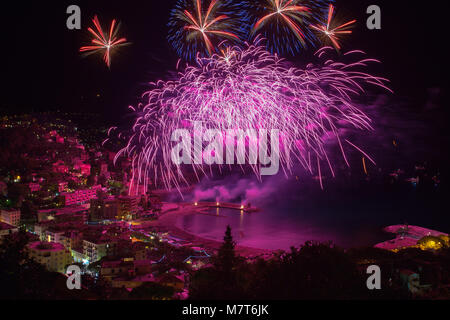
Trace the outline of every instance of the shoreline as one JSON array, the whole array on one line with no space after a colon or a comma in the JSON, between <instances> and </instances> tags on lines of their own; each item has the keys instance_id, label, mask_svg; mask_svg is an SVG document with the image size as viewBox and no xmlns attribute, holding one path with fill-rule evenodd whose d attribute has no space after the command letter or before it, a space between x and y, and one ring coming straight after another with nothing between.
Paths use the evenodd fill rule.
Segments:
<instances>
[{"instance_id":1,"label":"shoreline","mask_svg":"<svg viewBox=\"0 0 450 320\"><path fill-rule=\"evenodd\" d=\"M203 213L197 212L199 208L194 208L190 205L180 204L178 209L162 213L156 222L155 226L163 227L167 229L172 236L178 237L184 240L191 242L192 246L196 246L211 250L217 251L223 243L216 240L207 239L191 233L181 228L177 227L176 223L178 218L185 216L199 214ZM235 249L237 254L247 258L265 255L271 255L278 250L274 250L248 247L247 247L236 244Z\"/></svg>"}]
</instances>

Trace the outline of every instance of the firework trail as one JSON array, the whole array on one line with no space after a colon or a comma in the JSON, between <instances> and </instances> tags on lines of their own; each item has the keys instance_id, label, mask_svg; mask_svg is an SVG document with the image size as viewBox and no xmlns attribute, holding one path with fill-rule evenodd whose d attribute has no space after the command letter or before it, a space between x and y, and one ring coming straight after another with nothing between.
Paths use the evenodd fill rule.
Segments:
<instances>
[{"instance_id":1,"label":"firework trail","mask_svg":"<svg viewBox=\"0 0 450 320\"><path fill-rule=\"evenodd\" d=\"M183 184L189 184L184 173L188 168L198 177L212 173L211 166L198 164L178 166L171 161L172 134L175 129L192 128L194 122L200 121L205 129L216 129L222 132L235 129L278 129L280 133L280 166L286 175L290 174L292 169L299 164L311 173L320 172L320 178L327 167L334 177L334 169L325 149L330 140L337 144L347 165L346 148L364 151L341 136L345 128L371 130L371 119L355 105L352 98L363 93L365 85L375 85L388 90L385 79L373 76L358 69L378 60L364 58L362 51L352 51L342 56L348 58L362 56L360 60L347 64L329 59L327 55L335 50L330 47L320 49L316 54L318 59L326 61L317 66L310 64L303 70L266 51L260 39L244 48L234 47L227 55L228 59L216 54L208 58L199 58L196 65L187 66L175 80L152 83L152 88L142 96L147 103L135 112L137 119L130 133L127 146L116 155L116 160L121 156L129 156L132 161L133 175L129 193L136 192L138 184L180 189ZM249 168L260 178L260 165L248 165L241 169ZM225 165L216 165L220 171ZM372 160L364 152L365 158Z\"/></svg>"},{"instance_id":2,"label":"firework trail","mask_svg":"<svg viewBox=\"0 0 450 320\"><path fill-rule=\"evenodd\" d=\"M288 54L294 55L309 46L314 47L317 40L316 36L307 26L319 22L328 7L330 1L320 0L315 1L311 0L271 0L253 1L249 0L244 2L243 6L246 10L247 14L247 18L252 24L252 28L250 32L250 36L254 36L261 35L267 39L267 47L270 52L283 55Z\"/></svg>"},{"instance_id":3,"label":"firework trail","mask_svg":"<svg viewBox=\"0 0 450 320\"><path fill-rule=\"evenodd\" d=\"M322 24L318 25L311 25L311 29L312 28L320 32L325 36L329 38L336 49L340 51L341 47L338 41L339 40L338 36L352 33L352 31L348 30L357 20L353 20L333 28L331 26L333 18L334 12L334 7L331 3L329 7L327 23Z\"/></svg>"},{"instance_id":4,"label":"firework trail","mask_svg":"<svg viewBox=\"0 0 450 320\"><path fill-rule=\"evenodd\" d=\"M277 17L285 22L301 43L304 44L305 37L300 27L296 24L295 20L301 23L303 22L303 17L309 16L310 9L304 6L294 5L292 1L276 0L271 1L272 7L272 12L266 15L257 21L253 29L253 33L258 30L267 22L272 18Z\"/></svg>"},{"instance_id":5,"label":"firework trail","mask_svg":"<svg viewBox=\"0 0 450 320\"><path fill-rule=\"evenodd\" d=\"M225 39L239 41L244 36L245 32L246 24L243 18L239 13L238 6L231 0L179 0L174 10L172 10L170 19L168 25L170 29L168 39L179 55L187 60L193 60L198 53L209 56L216 52L216 48L217 42Z\"/></svg>"},{"instance_id":6,"label":"firework trail","mask_svg":"<svg viewBox=\"0 0 450 320\"><path fill-rule=\"evenodd\" d=\"M117 38L117 34L119 29L120 24L116 26L116 19L113 20L109 29L109 33L105 34L102 29L99 21L97 16L94 16L92 21L94 25L95 30L90 27L89 26L88 30L94 37L91 42L95 45L88 46L84 46L79 49L80 52L87 52L87 55L102 52L104 51L103 59L109 69L111 65L111 52L115 49L119 47L124 46L129 44L125 38Z\"/></svg>"}]
</instances>

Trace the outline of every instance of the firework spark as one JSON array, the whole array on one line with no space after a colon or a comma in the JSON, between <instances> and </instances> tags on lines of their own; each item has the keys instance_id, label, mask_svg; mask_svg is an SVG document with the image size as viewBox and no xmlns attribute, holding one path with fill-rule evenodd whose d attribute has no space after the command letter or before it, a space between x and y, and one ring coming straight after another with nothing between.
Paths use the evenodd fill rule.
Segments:
<instances>
[{"instance_id":1,"label":"firework spark","mask_svg":"<svg viewBox=\"0 0 450 320\"><path fill-rule=\"evenodd\" d=\"M194 123L201 122L204 129L213 129L221 131L257 129L280 130L280 165L286 176L299 164L312 174L324 175L327 167L334 177L334 169L327 152L330 142L339 147L347 165L346 148L351 147L370 159L364 151L343 137L345 129L352 128L371 131L371 119L354 104L352 97L364 93L364 85L372 84L389 90L385 85L387 80L358 70L376 59L364 59L348 64L327 59L317 66L311 64L302 70L268 52L260 40L245 48L235 47L227 53L228 60L217 54L207 58L199 58L196 65L188 66L175 80L152 83L153 88L144 94L145 104L135 112L137 119L130 133L127 146L116 155L116 160L121 156L129 156L132 161L133 173L130 193L137 192L137 185L171 188L180 188L184 184L189 184L184 174L188 169L198 177L212 171L210 166L200 164L184 165L176 165L171 161L172 133L178 128L192 128ZM317 53L319 59L325 58L334 48L321 48ZM241 168L248 167L260 178L260 165L249 164ZM345 58L361 54L361 50L346 53ZM218 171L224 166L218 164Z\"/></svg>"},{"instance_id":2,"label":"firework spark","mask_svg":"<svg viewBox=\"0 0 450 320\"><path fill-rule=\"evenodd\" d=\"M314 34L307 26L317 23L327 9L329 1L319 0L314 1L310 0L273 0L255 1L247 0L243 6L248 11L249 20L254 23L250 35L261 35L267 39L267 47L272 53L276 52L280 54L288 53L293 54L300 52L300 50L316 43L317 39Z\"/></svg>"},{"instance_id":3,"label":"firework spark","mask_svg":"<svg viewBox=\"0 0 450 320\"><path fill-rule=\"evenodd\" d=\"M300 27L297 23L303 23L302 18L309 15L310 9L304 6L300 6L295 3L298 1L288 0L270 0L272 12L266 15L257 21L253 29L253 33L257 31L266 23L273 17L278 17L286 23L298 39L303 43L304 43L305 36Z\"/></svg>"},{"instance_id":4,"label":"firework spark","mask_svg":"<svg viewBox=\"0 0 450 320\"><path fill-rule=\"evenodd\" d=\"M351 30L347 30L357 21L353 20L333 28L331 26L334 13L334 6L330 3L328 14L327 24L311 25L311 29L312 28L322 33L331 40L332 44L338 50L342 49L338 41L340 35L351 34L352 32Z\"/></svg>"},{"instance_id":5,"label":"firework spark","mask_svg":"<svg viewBox=\"0 0 450 320\"><path fill-rule=\"evenodd\" d=\"M229 0L210 0L208 7L203 8L203 0L180 0L175 8L172 12L169 24L170 29L169 36L169 40L180 55L190 60L196 56L198 52L206 52L209 56L216 52L214 44L215 40L222 39L229 39L239 42L242 31L237 23L235 5Z\"/></svg>"},{"instance_id":6,"label":"firework spark","mask_svg":"<svg viewBox=\"0 0 450 320\"><path fill-rule=\"evenodd\" d=\"M119 25L116 26L116 19L113 20L109 29L109 33L105 34L102 29L99 20L95 15L92 21L94 25L95 30L89 26L88 30L94 37L91 42L95 45L88 46L84 46L79 49L80 52L86 52L90 54L98 53L104 51L103 59L109 69L111 65L111 54L113 50L119 47L124 46L129 44L126 38L118 38L117 35L119 29Z\"/></svg>"}]
</instances>

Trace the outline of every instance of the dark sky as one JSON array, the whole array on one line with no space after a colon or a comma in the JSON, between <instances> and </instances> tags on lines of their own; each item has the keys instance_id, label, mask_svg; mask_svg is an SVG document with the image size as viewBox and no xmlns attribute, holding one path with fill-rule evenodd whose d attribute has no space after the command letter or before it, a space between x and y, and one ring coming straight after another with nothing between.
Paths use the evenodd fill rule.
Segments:
<instances>
[{"instance_id":1,"label":"dark sky","mask_svg":"<svg viewBox=\"0 0 450 320\"><path fill-rule=\"evenodd\" d=\"M127 112L127 105L135 105L147 82L163 78L168 70L173 70L178 58L166 40L169 12L176 0L83 1L17 1L2 12L3 33L6 55L3 77L8 86L2 91L1 109L8 112L41 111L60 109L70 111L98 111L113 121L122 118ZM411 1L399 0L337 0L336 4L340 14L349 19L355 18L359 21L354 33L344 44L344 49L363 49L371 56L382 60L384 64L375 70L377 74L388 77L397 96L411 101L412 107L422 105L428 98L428 88L438 87L442 89L446 77L444 69L448 51L443 49L442 44L447 41L444 31L447 26L443 1L432 1L428 4L417 6ZM114 57L111 70L107 69L98 56L82 58L78 52L79 47L86 44L89 38L86 30L94 13L98 14L103 24L109 23L113 17L122 21L122 34L134 44L121 50L119 55ZM66 7L71 4L80 5L82 12L82 31L71 31L66 28ZM366 28L366 7L371 4L378 4L382 10L382 30L371 31ZM300 54L293 59L301 63L305 57Z\"/></svg>"}]
</instances>

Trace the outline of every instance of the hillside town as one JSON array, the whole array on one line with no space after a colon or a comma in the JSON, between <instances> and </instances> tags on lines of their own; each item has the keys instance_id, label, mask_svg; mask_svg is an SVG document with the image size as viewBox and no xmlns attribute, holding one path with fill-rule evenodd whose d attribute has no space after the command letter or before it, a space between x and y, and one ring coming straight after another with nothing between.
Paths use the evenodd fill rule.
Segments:
<instances>
[{"instance_id":1,"label":"hillside town","mask_svg":"<svg viewBox=\"0 0 450 320\"><path fill-rule=\"evenodd\" d=\"M26 256L47 270L65 277L68 266L75 265L80 266L89 292L104 284L118 298L133 297L145 287L150 297L161 299L186 299L190 297L202 297L210 289L194 283L203 271L215 266L214 258L223 248L220 243L199 239L176 228L174 218L187 212L205 213L205 208L225 205L217 203L166 203L162 190L153 190L134 196L128 194L130 179L130 163L125 158L114 163L115 152L95 142L95 130L104 135L106 129L97 128L93 131L79 128L59 115L2 117L0 124L1 135L14 137L2 140L6 151L0 158L2 170L0 174L0 242L9 241L14 234L26 235ZM385 284L394 291L399 290L407 296L449 296L450 273L447 267L442 269L440 259L448 259L449 236L441 232L406 225L388 227L385 231L396 234L396 238L363 250L355 249L347 252L361 274L366 266L376 263L383 265L387 275ZM244 260L237 263L247 272L262 263L270 270L274 264L282 264L288 255L296 255L312 246L308 242L301 250L289 253L240 247L233 249ZM240 204L235 207L243 213L257 210ZM416 249L423 253L410 254ZM79 136L92 138L83 140ZM258 275L261 270L251 273ZM230 234L228 241L232 243Z\"/></svg>"},{"instance_id":2,"label":"hillside town","mask_svg":"<svg viewBox=\"0 0 450 320\"><path fill-rule=\"evenodd\" d=\"M99 277L109 280L113 288L133 289L145 283L153 282L174 288L176 294L182 296L185 289L185 269L189 266L195 267L208 263L209 254L202 248L191 247L186 243L181 243L169 235L168 231L152 223L165 211L174 210L174 206L162 202L160 196L150 193L133 196L128 195L130 165L126 160L113 165L114 153L96 145L89 148L78 139L78 135L59 119L43 124L41 119L26 116L17 118L3 117L0 127L3 131L23 131L40 146L35 149L29 141L23 141L27 146L23 153L13 155L24 162L30 159L23 168L3 172L0 182L1 192L1 239L23 228L31 238L27 248L30 257L50 271L65 274L68 265L78 264L86 274L95 279Z\"/></svg>"}]
</instances>

